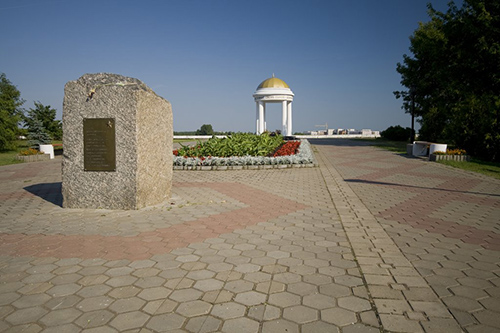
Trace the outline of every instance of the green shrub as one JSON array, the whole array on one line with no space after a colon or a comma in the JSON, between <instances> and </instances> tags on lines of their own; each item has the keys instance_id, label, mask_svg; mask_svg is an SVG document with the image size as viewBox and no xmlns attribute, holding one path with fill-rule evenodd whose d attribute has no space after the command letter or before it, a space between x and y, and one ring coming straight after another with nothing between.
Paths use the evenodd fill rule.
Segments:
<instances>
[{"instance_id":1,"label":"green shrub","mask_svg":"<svg viewBox=\"0 0 500 333\"><path fill-rule=\"evenodd\" d=\"M220 157L239 156L266 156L274 152L283 142L283 137L278 135L274 136L270 136L267 132L260 135L242 133L237 133L225 138L221 138L213 137L204 143L198 142L198 144L194 146L183 146L175 152L178 156L193 157L201 157L216 156Z\"/></svg>"},{"instance_id":2,"label":"green shrub","mask_svg":"<svg viewBox=\"0 0 500 333\"><path fill-rule=\"evenodd\" d=\"M411 135L411 128L408 127L404 128L399 125L395 125L397 126L391 126L385 130L380 133L382 137L389 140L398 141L408 141Z\"/></svg>"}]
</instances>

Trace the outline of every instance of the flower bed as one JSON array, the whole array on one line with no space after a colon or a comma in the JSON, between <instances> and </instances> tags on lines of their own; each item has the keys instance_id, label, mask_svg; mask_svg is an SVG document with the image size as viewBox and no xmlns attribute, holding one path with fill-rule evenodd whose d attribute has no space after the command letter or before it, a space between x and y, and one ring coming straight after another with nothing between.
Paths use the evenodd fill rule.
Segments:
<instances>
[{"instance_id":1,"label":"flower bed","mask_svg":"<svg viewBox=\"0 0 500 333\"><path fill-rule=\"evenodd\" d=\"M315 161L311 146L307 140L302 140L298 141L288 141L282 146L286 146L281 153L294 150L295 154L287 155L279 155L280 148L271 157L265 156L249 156L215 157L211 156L207 157L188 157L174 156L173 163L175 170L227 170L250 169L265 169L278 168L301 167L312 167L317 165ZM294 142L290 145L288 142Z\"/></svg>"},{"instance_id":2,"label":"flower bed","mask_svg":"<svg viewBox=\"0 0 500 333\"><path fill-rule=\"evenodd\" d=\"M468 156L465 150L461 149L447 149L446 152L437 151L430 155L429 156L429 160L432 161L448 160L451 161L470 161L470 156Z\"/></svg>"},{"instance_id":3,"label":"flower bed","mask_svg":"<svg viewBox=\"0 0 500 333\"><path fill-rule=\"evenodd\" d=\"M432 154L429 156L429 160L432 161L448 160L453 161L470 161L470 156L466 155L450 155L436 154Z\"/></svg>"}]
</instances>

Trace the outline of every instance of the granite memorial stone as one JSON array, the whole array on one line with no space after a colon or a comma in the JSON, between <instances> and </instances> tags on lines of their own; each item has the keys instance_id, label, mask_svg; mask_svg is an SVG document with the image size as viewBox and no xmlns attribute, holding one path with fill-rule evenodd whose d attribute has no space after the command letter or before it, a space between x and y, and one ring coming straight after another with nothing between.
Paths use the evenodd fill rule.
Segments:
<instances>
[{"instance_id":1,"label":"granite memorial stone","mask_svg":"<svg viewBox=\"0 0 500 333\"><path fill-rule=\"evenodd\" d=\"M66 83L63 110L63 143L64 151L62 167L62 183L63 207L68 208L139 209L144 207L161 203L169 199L171 194L172 170L173 121L171 106L169 102L156 94L140 80L119 75L99 73L100 74L86 74L75 81Z\"/></svg>"}]
</instances>

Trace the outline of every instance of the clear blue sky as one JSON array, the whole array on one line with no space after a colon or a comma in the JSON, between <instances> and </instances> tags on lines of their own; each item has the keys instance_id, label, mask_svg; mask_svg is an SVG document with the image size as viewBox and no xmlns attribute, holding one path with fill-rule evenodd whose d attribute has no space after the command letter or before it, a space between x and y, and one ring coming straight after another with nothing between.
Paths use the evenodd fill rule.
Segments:
<instances>
[{"instance_id":1,"label":"clear blue sky","mask_svg":"<svg viewBox=\"0 0 500 333\"><path fill-rule=\"evenodd\" d=\"M401 88L396 65L408 51L409 37L418 26L418 21L428 21L426 0L303 0L265 1L229 0L86 0L0 0L0 25L1 37L0 70L21 92L25 108L32 108L34 100L57 109L57 118L61 119L65 84L87 73L108 72L139 78L159 95L172 102L175 131L197 130L203 124L212 124L215 131L255 131L255 104L252 95L260 83L273 74L288 83L295 95L293 106L293 131L315 130L315 125L328 123L329 128L368 128L382 130L392 125L410 126L410 116L401 109L401 101L395 99L392 92ZM280 105L268 106L268 129L280 129ZM448 0L429 0L437 10L446 10Z\"/></svg>"}]
</instances>

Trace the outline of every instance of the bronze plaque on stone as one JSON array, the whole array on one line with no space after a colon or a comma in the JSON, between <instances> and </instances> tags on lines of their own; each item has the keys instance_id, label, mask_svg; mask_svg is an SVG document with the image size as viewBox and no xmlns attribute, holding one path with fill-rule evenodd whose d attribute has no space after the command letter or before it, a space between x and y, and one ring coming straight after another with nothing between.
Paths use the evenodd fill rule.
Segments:
<instances>
[{"instance_id":1,"label":"bronze plaque on stone","mask_svg":"<svg viewBox=\"0 0 500 333\"><path fill-rule=\"evenodd\" d=\"M83 121L84 147L84 171L116 171L116 157L115 134L115 122L114 118L85 118Z\"/></svg>"}]
</instances>

